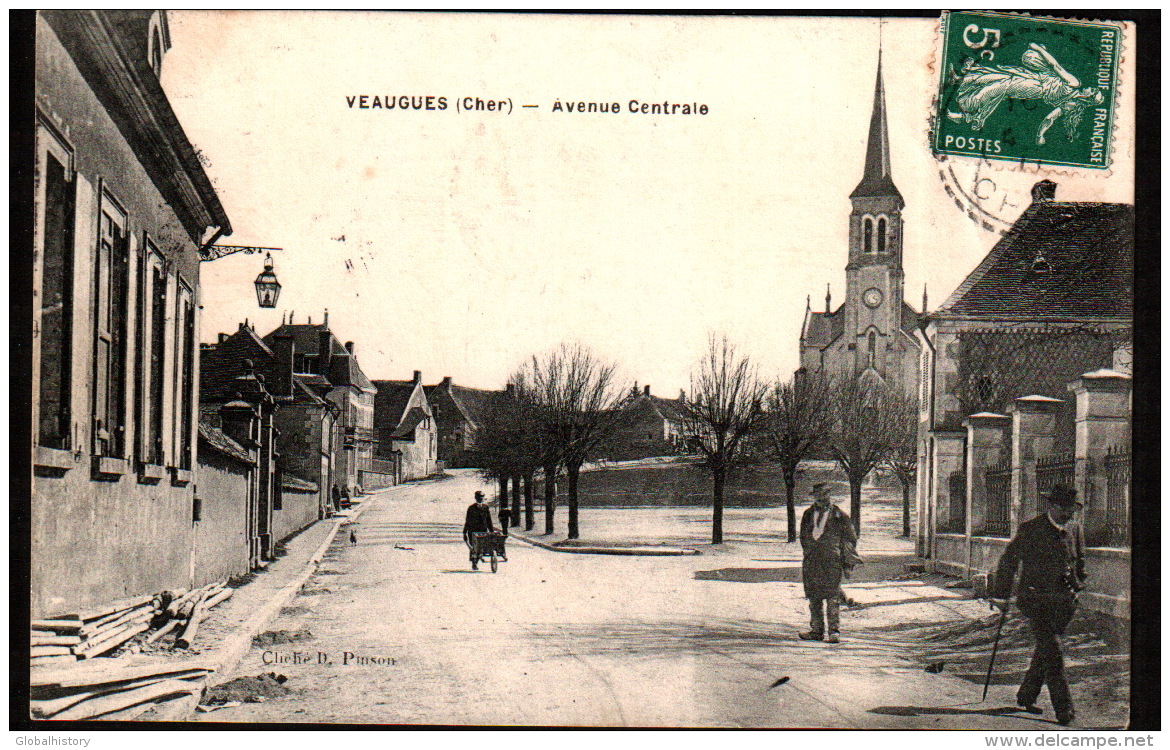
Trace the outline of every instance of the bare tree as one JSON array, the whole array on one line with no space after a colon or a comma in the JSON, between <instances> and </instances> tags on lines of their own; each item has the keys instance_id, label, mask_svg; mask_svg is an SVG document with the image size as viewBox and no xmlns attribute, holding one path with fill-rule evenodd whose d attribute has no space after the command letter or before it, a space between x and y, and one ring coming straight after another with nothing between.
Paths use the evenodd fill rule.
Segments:
<instances>
[{"instance_id":1,"label":"bare tree","mask_svg":"<svg viewBox=\"0 0 1170 750\"><path fill-rule=\"evenodd\" d=\"M530 416L515 397L501 396L483 415L481 427L477 433L476 448L481 468L479 473L485 478L499 483L500 509L509 508L513 520L520 514L517 499L518 492L514 492L509 500L509 479L534 471L532 455L532 435L534 428Z\"/></svg>"},{"instance_id":2,"label":"bare tree","mask_svg":"<svg viewBox=\"0 0 1170 750\"><path fill-rule=\"evenodd\" d=\"M909 538L911 534L910 511L910 491L916 482L918 461L917 448L918 414L917 402L900 394L890 394L889 403L892 413L889 451L882 466L898 479L902 490L902 536Z\"/></svg>"},{"instance_id":3,"label":"bare tree","mask_svg":"<svg viewBox=\"0 0 1170 750\"><path fill-rule=\"evenodd\" d=\"M691 376L690 398L685 412L690 442L700 450L713 477L712 544L721 544L723 539L723 523L724 491L729 471L746 456L749 438L761 426L762 402L767 386L760 381L748 357L738 355L735 348L726 335L719 336L712 334L709 338L707 351Z\"/></svg>"},{"instance_id":4,"label":"bare tree","mask_svg":"<svg viewBox=\"0 0 1170 750\"><path fill-rule=\"evenodd\" d=\"M769 392L764 423L764 432L773 455L782 468L786 492L787 530L788 542L793 542L798 538L794 497L797 469L801 461L827 439L833 424L830 400L830 381L821 373L809 373L802 367L789 381L776 383Z\"/></svg>"},{"instance_id":5,"label":"bare tree","mask_svg":"<svg viewBox=\"0 0 1170 750\"><path fill-rule=\"evenodd\" d=\"M584 345L564 344L549 354L533 357L523 371L523 380L528 386L548 451L564 465L568 483L568 539L579 539L578 483L581 467L624 417L618 407L626 389L617 381L617 365L603 361Z\"/></svg>"},{"instance_id":6,"label":"bare tree","mask_svg":"<svg viewBox=\"0 0 1170 750\"><path fill-rule=\"evenodd\" d=\"M867 475L890 455L890 447L896 433L897 411L888 388L880 382L863 382L857 378L843 378L833 386L831 399L834 424L827 443L840 468L847 476L850 486L850 514L858 537L861 532L861 486Z\"/></svg>"}]
</instances>

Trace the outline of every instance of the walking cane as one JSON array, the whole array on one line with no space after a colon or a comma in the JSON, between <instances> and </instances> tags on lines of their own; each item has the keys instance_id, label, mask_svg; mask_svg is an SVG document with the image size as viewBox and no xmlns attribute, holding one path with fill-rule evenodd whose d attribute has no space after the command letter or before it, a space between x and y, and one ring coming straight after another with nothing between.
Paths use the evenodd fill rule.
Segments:
<instances>
[{"instance_id":1,"label":"walking cane","mask_svg":"<svg viewBox=\"0 0 1170 750\"><path fill-rule=\"evenodd\" d=\"M1010 592L999 620L990 660L985 681L981 702L986 700L992 674L1002 631L1005 622L1010 608Z\"/></svg>"}]
</instances>

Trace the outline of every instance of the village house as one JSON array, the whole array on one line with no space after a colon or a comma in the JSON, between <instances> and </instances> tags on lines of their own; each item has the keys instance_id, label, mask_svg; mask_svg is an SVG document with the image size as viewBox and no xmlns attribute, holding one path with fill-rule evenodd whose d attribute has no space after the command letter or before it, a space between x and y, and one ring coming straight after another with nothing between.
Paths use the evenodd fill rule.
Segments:
<instances>
[{"instance_id":1,"label":"village house","mask_svg":"<svg viewBox=\"0 0 1170 750\"><path fill-rule=\"evenodd\" d=\"M411 381L387 380L373 381L377 391L375 403L374 425L377 438L375 457L392 465L396 482L426 478L438 470L437 456L438 444L435 422L426 392L421 381L421 372L416 370Z\"/></svg>"},{"instance_id":2,"label":"village house","mask_svg":"<svg viewBox=\"0 0 1170 750\"><path fill-rule=\"evenodd\" d=\"M1084 502L1083 521L1088 547L1089 582L1083 599L1089 607L1129 616L1129 456L1134 227L1132 205L1056 201L1056 184L1046 180L1034 185L1030 206L940 309L928 315L918 335L922 344L918 481L919 551L938 570L978 579L992 569L1018 524L1042 512L1041 493L1058 482L1074 486Z\"/></svg>"},{"instance_id":3,"label":"village house","mask_svg":"<svg viewBox=\"0 0 1170 750\"><path fill-rule=\"evenodd\" d=\"M477 466L479 462L475 453L477 434L487 425L490 414L505 396L505 391L478 389L452 384L452 378L447 376L438 384L425 387L427 399L433 413L437 432L437 459L444 467L455 468Z\"/></svg>"},{"instance_id":4,"label":"village house","mask_svg":"<svg viewBox=\"0 0 1170 750\"><path fill-rule=\"evenodd\" d=\"M282 367L273 351L246 322L233 335L221 334L216 344L202 346L200 394L201 406L200 434L214 454L199 454L198 500L202 510L203 524L213 523L233 529L240 523L247 529L249 568L261 566L273 557L275 545L320 518L328 507L318 485L299 476L289 465L300 463L298 435L294 429L285 434L276 425L289 422L288 415L280 413L286 407L295 410L307 404L317 419L333 423L325 402L305 387L282 377ZM232 482L222 475L220 464L223 455L234 456L231 450L223 450L217 431L252 454L254 471L243 481ZM219 472L212 490L202 474ZM320 445L308 453L319 467ZM233 515L230 524L218 519L225 514ZM329 428L316 434L329 434Z\"/></svg>"},{"instance_id":5,"label":"village house","mask_svg":"<svg viewBox=\"0 0 1170 750\"><path fill-rule=\"evenodd\" d=\"M264 337L263 341L275 351L282 378L291 378L326 401L329 407L321 411L309 409L281 420L281 432L299 435L304 448L316 447L323 460L319 463L311 459L312 468L300 476L320 485L323 497L329 497L335 485L352 493L363 486L363 475L372 469L374 442L373 432L375 387L362 371L358 363L352 342L343 343L330 331L327 311L322 323L295 324L290 319Z\"/></svg>"},{"instance_id":6,"label":"village house","mask_svg":"<svg viewBox=\"0 0 1170 750\"><path fill-rule=\"evenodd\" d=\"M31 518L31 606L34 617L131 595L192 584L194 474L198 424L199 264L203 245L231 232L231 224L158 80L170 42L165 11L42 11L37 13L35 72L36 129L32 383L33 452Z\"/></svg>"},{"instance_id":7,"label":"village house","mask_svg":"<svg viewBox=\"0 0 1170 750\"><path fill-rule=\"evenodd\" d=\"M685 393L680 391L678 399L666 399L652 395L650 384L640 388L635 384L631 393L620 407L623 415L616 428L601 448L601 454L608 460L632 460L641 458L674 455L684 452L687 433L685 414L686 404Z\"/></svg>"}]
</instances>

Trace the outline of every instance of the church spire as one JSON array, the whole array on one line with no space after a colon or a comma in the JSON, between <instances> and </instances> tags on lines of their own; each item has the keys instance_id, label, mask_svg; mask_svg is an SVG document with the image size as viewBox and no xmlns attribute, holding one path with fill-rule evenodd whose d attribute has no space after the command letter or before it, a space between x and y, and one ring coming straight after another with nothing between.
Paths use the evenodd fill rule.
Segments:
<instances>
[{"instance_id":1,"label":"church spire","mask_svg":"<svg viewBox=\"0 0 1170 750\"><path fill-rule=\"evenodd\" d=\"M880 49L879 54L873 106L870 123L864 173L861 181L850 198L895 196L901 199L901 195L892 181L884 86L882 76Z\"/></svg>"}]
</instances>

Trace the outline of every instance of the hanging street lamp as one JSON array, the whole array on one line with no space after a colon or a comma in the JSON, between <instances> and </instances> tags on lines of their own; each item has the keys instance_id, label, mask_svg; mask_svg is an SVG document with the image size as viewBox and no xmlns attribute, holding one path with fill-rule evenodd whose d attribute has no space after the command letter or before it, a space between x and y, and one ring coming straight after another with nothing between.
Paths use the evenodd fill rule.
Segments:
<instances>
[{"instance_id":1,"label":"hanging street lamp","mask_svg":"<svg viewBox=\"0 0 1170 750\"><path fill-rule=\"evenodd\" d=\"M273 269L272 261L270 253L266 255L264 269L257 277L254 283L259 306L263 308L275 308L281 288Z\"/></svg>"},{"instance_id":2,"label":"hanging street lamp","mask_svg":"<svg viewBox=\"0 0 1170 750\"><path fill-rule=\"evenodd\" d=\"M234 246L207 244L200 248L200 260L204 262L212 261L232 254L239 253L251 254L261 252L266 252L264 270L259 274L254 282L258 303L261 308L275 308L280 292L281 286L273 270L271 251L281 251L282 248L250 246Z\"/></svg>"}]
</instances>

